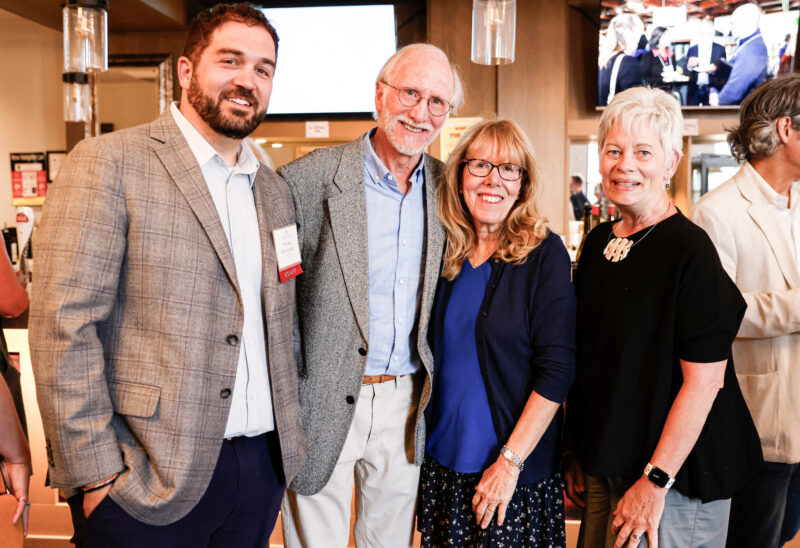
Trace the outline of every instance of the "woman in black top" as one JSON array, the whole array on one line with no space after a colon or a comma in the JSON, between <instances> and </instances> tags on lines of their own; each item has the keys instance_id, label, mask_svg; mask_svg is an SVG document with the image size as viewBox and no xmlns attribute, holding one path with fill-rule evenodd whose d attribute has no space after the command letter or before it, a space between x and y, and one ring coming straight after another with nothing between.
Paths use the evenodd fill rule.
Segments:
<instances>
[{"instance_id":1,"label":"woman in black top","mask_svg":"<svg viewBox=\"0 0 800 548\"><path fill-rule=\"evenodd\" d=\"M758 437L737 382L730 359L732 343L747 305L724 271L709 237L682 215L670 201L666 189L680 159L682 118L679 104L662 90L636 87L616 96L602 116L598 138L603 189L622 214L621 221L601 224L586 239L574 281L578 300L576 381L567 403L568 440L575 452L564 459L568 494L578 505L586 505L579 547L637 546L645 533L652 544L669 547L724 547L731 496L762 462Z\"/></svg>"},{"instance_id":2,"label":"woman in black top","mask_svg":"<svg viewBox=\"0 0 800 548\"><path fill-rule=\"evenodd\" d=\"M642 85L642 76L638 60L634 55L636 51L639 39L642 35L643 25L638 16L631 14L620 14L612 19L601 43L601 49L598 59L598 106L605 106L613 95L629 88Z\"/></svg>"},{"instance_id":3,"label":"woman in black top","mask_svg":"<svg viewBox=\"0 0 800 548\"><path fill-rule=\"evenodd\" d=\"M665 27L657 27L652 31L649 43L649 50L641 55L639 62L643 84L670 92L673 90L673 79L676 73L675 53L671 48L668 32Z\"/></svg>"}]
</instances>

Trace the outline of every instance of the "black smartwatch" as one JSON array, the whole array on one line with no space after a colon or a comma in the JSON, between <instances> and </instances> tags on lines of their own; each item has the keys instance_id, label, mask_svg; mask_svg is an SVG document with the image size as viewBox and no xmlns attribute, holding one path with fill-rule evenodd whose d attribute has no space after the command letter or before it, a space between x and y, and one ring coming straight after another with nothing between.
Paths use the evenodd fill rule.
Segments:
<instances>
[{"instance_id":1,"label":"black smartwatch","mask_svg":"<svg viewBox=\"0 0 800 548\"><path fill-rule=\"evenodd\" d=\"M675 478L671 477L667 472L649 463L648 463L644 470L644 474L650 482L660 488L665 488L669 489L675 482Z\"/></svg>"}]
</instances>

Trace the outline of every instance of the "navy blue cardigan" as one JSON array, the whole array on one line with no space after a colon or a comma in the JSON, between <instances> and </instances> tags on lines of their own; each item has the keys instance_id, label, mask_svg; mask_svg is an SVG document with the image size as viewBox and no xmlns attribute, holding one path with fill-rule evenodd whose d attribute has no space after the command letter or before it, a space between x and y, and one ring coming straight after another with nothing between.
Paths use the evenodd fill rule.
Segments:
<instances>
[{"instance_id":1,"label":"navy blue cardigan","mask_svg":"<svg viewBox=\"0 0 800 548\"><path fill-rule=\"evenodd\" d=\"M548 230L548 235L529 255L523 264L515 265L492 259L491 274L476 324L475 334L479 363L487 394L495 430L500 445L505 443L513 430L532 392L559 403L563 402L574 378L576 300L570 277L570 261L563 244L558 236ZM535 483L557 471L560 457L560 433L562 418L560 411L549 426L534 450L526 460L518 485ZM442 278L438 285L430 338L435 361L433 390L436 390L437 366L441 363L443 324L453 283ZM430 405L426 411L427 419L431 420L432 410Z\"/></svg>"}]
</instances>

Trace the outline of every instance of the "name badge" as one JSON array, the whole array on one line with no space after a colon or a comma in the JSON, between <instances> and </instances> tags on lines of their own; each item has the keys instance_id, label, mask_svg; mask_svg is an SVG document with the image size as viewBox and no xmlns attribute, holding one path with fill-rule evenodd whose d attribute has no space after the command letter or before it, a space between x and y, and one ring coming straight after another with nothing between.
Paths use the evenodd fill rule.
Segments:
<instances>
[{"instance_id":1,"label":"name badge","mask_svg":"<svg viewBox=\"0 0 800 548\"><path fill-rule=\"evenodd\" d=\"M283 283L303 273L296 224L292 224L282 228L272 230L278 266L279 280Z\"/></svg>"}]
</instances>

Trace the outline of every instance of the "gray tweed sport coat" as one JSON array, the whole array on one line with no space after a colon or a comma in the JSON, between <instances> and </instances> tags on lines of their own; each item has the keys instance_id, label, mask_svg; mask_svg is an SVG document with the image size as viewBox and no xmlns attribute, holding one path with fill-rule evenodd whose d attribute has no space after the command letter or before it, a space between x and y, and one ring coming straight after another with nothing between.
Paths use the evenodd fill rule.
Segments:
<instances>
[{"instance_id":1,"label":"gray tweed sport coat","mask_svg":"<svg viewBox=\"0 0 800 548\"><path fill-rule=\"evenodd\" d=\"M152 123L81 142L67 157L49 193L36 239L37 260L30 319L30 344L39 405L46 437L51 483L56 487L71 489L124 471L110 491L110 497L134 518L156 526L176 522L193 508L207 488L222 445L240 351L243 313L234 262L221 222L198 163L168 110ZM279 284L271 230L294 222L292 198L284 182L273 171L261 166L255 178L253 188L264 260L262 286L270 383L285 475L290 482L306 458L306 446L299 415L296 369L293 354L294 281Z\"/></svg>"},{"instance_id":2,"label":"gray tweed sport coat","mask_svg":"<svg viewBox=\"0 0 800 548\"><path fill-rule=\"evenodd\" d=\"M278 170L294 196L304 272L297 281L297 300L303 358L298 359L302 422L308 438L309 458L290 486L294 491L303 495L315 494L328 482L341 452L353 418L366 364L366 356L369 346L369 286L367 221L362 137L345 145L317 149ZM418 326L413 334L423 366L421 373L425 376L421 391L416 424L414 454L417 465L421 464L425 442L424 410L430 398L433 361L426 334L444 246L444 233L437 216L436 188L443 166L438 160L425 155L425 190L426 216L425 247L423 251L424 279L420 286L421 296Z\"/></svg>"}]
</instances>

